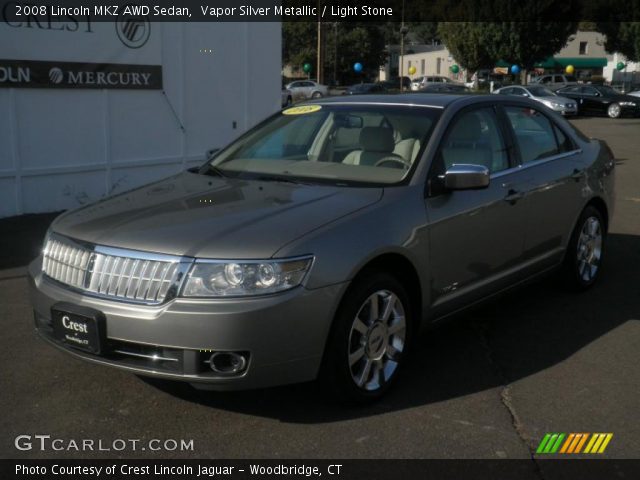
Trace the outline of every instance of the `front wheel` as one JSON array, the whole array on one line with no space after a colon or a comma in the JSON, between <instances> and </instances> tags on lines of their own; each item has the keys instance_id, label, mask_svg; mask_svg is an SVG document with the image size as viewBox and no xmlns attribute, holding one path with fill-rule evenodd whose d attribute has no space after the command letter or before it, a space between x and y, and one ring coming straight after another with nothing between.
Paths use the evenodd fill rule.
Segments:
<instances>
[{"instance_id":1,"label":"front wheel","mask_svg":"<svg viewBox=\"0 0 640 480\"><path fill-rule=\"evenodd\" d=\"M322 93L315 91L317 92L313 92L312 97L314 99L320 98L322 97Z\"/></svg>"},{"instance_id":2,"label":"front wheel","mask_svg":"<svg viewBox=\"0 0 640 480\"><path fill-rule=\"evenodd\" d=\"M618 118L621 116L622 110L620 105L616 103L613 103L608 106L607 111L607 115L611 118Z\"/></svg>"},{"instance_id":3,"label":"front wheel","mask_svg":"<svg viewBox=\"0 0 640 480\"><path fill-rule=\"evenodd\" d=\"M373 273L356 281L346 294L336 316L327 346L320 377L322 383L335 399L352 403L361 403L374 400L382 396L396 380L399 371L405 360L412 331L413 314L407 293L402 285L391 275L384 273Z\"/></svg>"},{"instance_id":4,"label":"front wheel","mask_svg":"<svg viewBox=\"0 0 640 480\"><path fill-rule=\"evenodd\" d=\"M588 206L582 213L572 234L565 257L564 272L567 285L574 290L585 290L594 284L600 276L606 232L602 215L598 209Z\"/></svg>"}]
</instances>

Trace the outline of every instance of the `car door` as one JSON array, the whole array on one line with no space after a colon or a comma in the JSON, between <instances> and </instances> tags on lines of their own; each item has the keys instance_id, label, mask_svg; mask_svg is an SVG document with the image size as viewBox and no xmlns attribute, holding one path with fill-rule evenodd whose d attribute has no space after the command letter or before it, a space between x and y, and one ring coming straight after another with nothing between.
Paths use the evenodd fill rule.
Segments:
<instances>
[{"instance_id":1,"label":"car door","mask_svg":"<svg viewBox=\"0 0 640 480\"><path fill-rule=\"evenodd\" d=\"M520 159L522 171L529 173L528 204L528 220L525 232L523 259L530 273L555 265L561 259L568 236L579 213L581 194L584 172L581 160L582 153L569 134L554 121L552 116L546 114L540 109L507 104L504 109L514 136Z\"/></svg>"},{"instance_id":2,"label":"car door","mask_svg":"<svg viewBox=\"0 0 640 480\"><path fill-rule=\"evenodd\" d=\"M588 86L582 86L581 89L582 97L582 101L584 108L584 112L595 113L600 113L607 110L602 100L601 95L595 88Z\"/></svg>"},{"instance_id":3,"label":"car door","mask_svg":"<svg viewBox=\"0 0 640 480\"><path fill-rule=\"evenodd\" d=\"M566 87L561 89L557 91L558 95L574 100L575 100L578 109L580 113L583 113L584 111L582 92L582 87L578 86L572 86Z\"/></svg>"},{"instance_id":4,"label":"car door","mask_svg":"<svg viewBox=\"0 0 640 480\"><path fill-rule=\"evenodd\" d=\"M426 209L429 220L431 294L434 316L446 314L508 285L512 282L522 255L527 211L526 190L528 181L527 174L516 167L511 138L506 136L505 125L492 106L463 110L455 116L443 138L430 169ZM491 171L491 180L487 189L448 191L442 186L442 174L454 164L473 164L486 166Z\"/></svg>"}]
</instances>

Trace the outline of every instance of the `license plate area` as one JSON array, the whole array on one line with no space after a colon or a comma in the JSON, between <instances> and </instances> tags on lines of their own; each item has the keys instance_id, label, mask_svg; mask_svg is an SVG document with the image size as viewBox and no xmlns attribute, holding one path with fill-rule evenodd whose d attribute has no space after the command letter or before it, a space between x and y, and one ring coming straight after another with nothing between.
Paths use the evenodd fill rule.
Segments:
<instances>
[{"instance_id":1,"label":"license plate area","mask_svg":"<svg viewBox=\"0 0 640 480\"><path fill-rule=\"evenodd\" d=\"M55 339L71 347L94 354L101 354L106 344L106 319L102 312L89 308L67 303L58 303L53 306L51 310L53 331Z\"/></svg>"}]
</instances>

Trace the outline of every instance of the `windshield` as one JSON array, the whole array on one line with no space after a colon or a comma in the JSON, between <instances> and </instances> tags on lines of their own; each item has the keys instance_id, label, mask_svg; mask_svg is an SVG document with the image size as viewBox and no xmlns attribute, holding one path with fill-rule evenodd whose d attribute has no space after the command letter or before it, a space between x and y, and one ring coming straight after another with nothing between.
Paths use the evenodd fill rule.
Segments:
<instances>
[{"instance_id":1,"label":"windshield","mask_svg":"<svg viewBox=\"0 0 640 480\"><path fill-rule=\"evenodd\" d=\"M254 178L314 183L387 185L401 182L408 177L440 114L440 110L434 107L330 104L326 105L306 105L289 108L271 117L241 137L217 155L208 165L224 176L240 178ZM206 165L202 172L212 170Z\"/></svg>"},{"instance_id":2,"label":"windshield","mask_svg":"<svg viewBox=\"0 0 640 480\"><path fill-rule=\"evenodd\" d=\"M617 91L611 87L607 86L600 86L596 89L601 93L606 96L610 96L621 95L620 92Z\"/></svg>"},{"instance_id":3,"label":"windshield","mask_svg":"<svg viewBox=\"0 0 640 480\"><path fill-rule=\"evenodd\" d=\"M538 97L545 97L556 96L556 94L552 91L547 88L543 87L535 86L537 87L529 87L529 91L533 96Z\"/></svg>"}]
</instances>

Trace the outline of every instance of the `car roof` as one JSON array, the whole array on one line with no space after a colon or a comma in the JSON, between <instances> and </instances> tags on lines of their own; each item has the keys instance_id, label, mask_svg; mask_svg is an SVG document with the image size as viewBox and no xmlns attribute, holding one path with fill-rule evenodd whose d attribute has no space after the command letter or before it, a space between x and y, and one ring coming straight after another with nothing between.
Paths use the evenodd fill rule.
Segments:
<instances>
[{"instance_id":1,"label":"car roof","mask_svg":"<svg viewBox=\"0 0 640 480\"><path fill-rule=\"evenodd\" d=\"M409 106L413 105L438 107L443 108L457 100L469 97L468 95L455 95L419 93L409 93L411 94L380 95L350 96L348 100L338 96L325 98L311 102L315 104L342 104L355 103L361 100L361 103L377 105L405 105Z\"/></svg>"}]
</instances>

